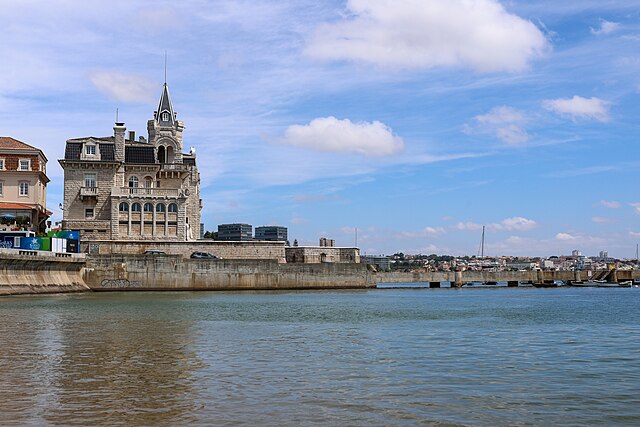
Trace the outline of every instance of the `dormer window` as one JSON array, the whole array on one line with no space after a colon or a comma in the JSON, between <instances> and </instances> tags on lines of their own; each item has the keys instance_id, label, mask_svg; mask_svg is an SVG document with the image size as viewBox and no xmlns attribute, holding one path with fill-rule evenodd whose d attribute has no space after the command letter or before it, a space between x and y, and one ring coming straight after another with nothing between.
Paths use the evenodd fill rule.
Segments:
<instances>
[{"instance_id":1,"label":"dormer window","mask_svg":"<svg viewBox=\"0 0 640 427\"><path fill-rule=\"evenodd\" d=\"M85 144L85 154L91 156L95 155L96 153L96 146L91 144L87 144L86 146Z\"/></svg>"},{"instance_id":2,"label":"dormer window","mask_svg":"<svg viewBox=\"0 0 640 427\"><path fill-rule=\"evenodd\" d=\"M26 160L22 159L19 162L19 170L24 171L29 171L31 168L30 160Z\"/></svg>"},{"instance_id":3,"label":"dormer window","mask_svg":"<svg viewBox=\"0 0 640 427\"><path fill-rule=\"evenodd\" d=\"M170 121L170 115L169 113L165 111L166 112L162 112L161 116L161 120L166 122Z\"/></svg>"}]
</instances>

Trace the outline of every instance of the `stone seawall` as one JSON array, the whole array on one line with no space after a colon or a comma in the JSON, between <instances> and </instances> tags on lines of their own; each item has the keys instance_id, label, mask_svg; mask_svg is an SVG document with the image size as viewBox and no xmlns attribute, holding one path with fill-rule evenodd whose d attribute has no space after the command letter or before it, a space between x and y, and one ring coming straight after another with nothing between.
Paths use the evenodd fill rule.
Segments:
<instances>
[{"instance_id":1,"label":"stone seawall","mask_svg":"<svg viewBox=\"0 0 640 427\"><path fill-rule=\"evenodd\" d=\"M90 288L97 291L118 290L249 290L365 288L374 286L366 266L359 264L285 264L272 260L221 260L187 259L177 255L90 255L87 259L87 267L85 271L85 281Z\"/></svg>"},{"instance_id":2,"label":"stone seawall","mask_svg":"<svg viewBox=\"0 0 640 427\"><path fill-rule=\"evenodd\" d=\"M126 254L135 255L143 254L147 250L162 251L169 255L180 255L187 258L195 251L209 252L224 259L261 260L275 260L281 262L285 262L285 242L251 241L240 242L207 240L189 241L132 240L115 241L105 240L95 240L88 242L83 242L83 250L92 255Z\"/></svg>"},{"instance_id":3,"label":"stone seawall","mask_svg":"<svg viewBox=\"0 0 640 427\"><path fill-rule=\"evenodd\" d=\"M88 291L89 287L84 283L82 272L85 262L85 258L60 258L51 253L45 255L31 251L17 251L9 253L5 248L0 254L0 296L8 295L29 294L60 293L79 292Z\"/></svg>"}]
</instances>

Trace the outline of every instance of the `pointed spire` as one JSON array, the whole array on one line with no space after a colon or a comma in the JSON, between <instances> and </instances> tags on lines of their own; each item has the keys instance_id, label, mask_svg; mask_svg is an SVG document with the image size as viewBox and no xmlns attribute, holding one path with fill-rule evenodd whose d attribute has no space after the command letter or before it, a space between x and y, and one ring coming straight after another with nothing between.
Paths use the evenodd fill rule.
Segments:
<instances>
[{"instance_id":1,"label":"pointed spire","mask_svg":"<svg viewBox=\"0 0 640 427\"><path fill-rule=\"evenodd\" d=\"M163 86L163 89L158 108L156 117L156 121L162 126L173 126L175 122L174 112L171 100L167 83L165 82Z\"/></svg>"}]
</instances>

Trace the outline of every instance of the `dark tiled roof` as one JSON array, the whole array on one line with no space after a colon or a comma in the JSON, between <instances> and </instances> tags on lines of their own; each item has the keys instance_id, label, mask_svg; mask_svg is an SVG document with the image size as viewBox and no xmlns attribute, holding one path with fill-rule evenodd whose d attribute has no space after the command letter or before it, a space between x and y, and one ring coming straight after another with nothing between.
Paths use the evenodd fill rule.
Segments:
<instances>
[{"instance_id":1,"label":"dark tiled roof","mask_svg":"<svg viewBox=\"0 0 640 427\"><path fill-rule=\"evenodd\" d=\"M65 149L65 160L79 160L80 158L82 147L82 143L67 142Z\"/></svg>"},{"instance_id":2,"label":"dark tiled roof","mask_svg":"<svg viewBox=\"0 0 640 427\"><path fill-rule=\"evenodd\" d=\"M114 150L114 144L109 144L101 143L100 145L99 143L100 156L102 161L115 161Z\"/></svg>"},{"instance_id":3,"label":"dark tiled roof","mask_svg":"<svg viewBox=\"0 0 640 427\"><path fill-rule=\"evenodd\" d=\"M154 147L141 147L131 146L125 148L125 163L142 164L155 164Z\"/></svg>"}]
</instances>

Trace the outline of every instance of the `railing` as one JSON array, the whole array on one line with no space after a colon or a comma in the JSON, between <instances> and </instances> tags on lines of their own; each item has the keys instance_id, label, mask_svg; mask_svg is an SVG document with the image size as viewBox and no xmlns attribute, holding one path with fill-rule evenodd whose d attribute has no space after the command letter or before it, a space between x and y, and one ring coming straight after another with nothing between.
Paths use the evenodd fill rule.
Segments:
<instances>
[{"instance_id":1,"label":"railing","mask_svg":"<svg viewBox=\"0 0 640 427\"><path fill-rule=\"evenodd\" d=\"M183 164L164 163L162 164L161 165L161 170L166 171L187 171L187 166Z\"/></svg>"},{"instance_id":2,"label":"railing","mask_svg":"<svg viewBox=\"0 0 640 427\"><path fill-rule=\"evenodd\" d=\"M80 192L80 196L82 197L86 197L97 196L98 194L98 187L81 187Z\"/></svg>"},{"instance_id":3,"label":"railing","mask_svg":"<svg viewBox=\"0 0 640 427\"><path fill-rule=\"evenodd\" d=\"M180 189L164 188L131 187L116 187L112 189L112 195L119 196L140 196L149 197L147 196L156 197L179 197L182 195L182 191Z\"/></svg>"}]
</instances>

